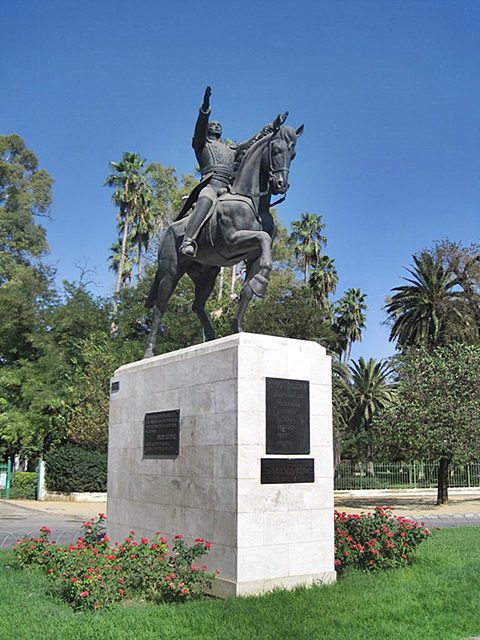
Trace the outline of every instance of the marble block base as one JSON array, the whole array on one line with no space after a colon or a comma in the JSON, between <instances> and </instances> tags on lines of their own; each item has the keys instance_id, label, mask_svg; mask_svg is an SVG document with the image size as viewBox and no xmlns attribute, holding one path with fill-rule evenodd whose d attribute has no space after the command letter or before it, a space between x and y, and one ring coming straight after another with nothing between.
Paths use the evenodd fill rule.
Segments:
<instances>
[{"instance_id":1,"label":"marble block base","mask_svg":"<svg viewBox=\"0 0 480 640\"><path fill-rule=\"evenodd\" d=\"M190 543L198 536L211 542L212 548L206 562L209 570L221 570L213 588L217 595L236 595L262 592L277 587L291 588L299 584L334 581L333 476L331 378L330 359L321 345L311 342L253 334L242 333L122 366L114 373L111 397L108 466L108 535L113 542L123 540L132 529L140 536L152 537L157 530L168 538L180 533ZM310 452L302 455L266 454L266 377L310 381ZM155 459L144 459L143 425L145 413L180 410L180 433L179 454ZM260 484L261 458L313 458L315 467L314 483Z\"/></svg>"}]
</instances>

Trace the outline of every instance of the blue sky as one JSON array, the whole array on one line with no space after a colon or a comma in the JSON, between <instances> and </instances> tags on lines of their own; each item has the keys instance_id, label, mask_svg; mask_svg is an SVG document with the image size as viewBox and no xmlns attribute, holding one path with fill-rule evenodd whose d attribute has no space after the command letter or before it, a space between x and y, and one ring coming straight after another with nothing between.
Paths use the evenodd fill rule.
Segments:
<instances>
[{"instance_id":1,"label":"blue sky","mask_svg":"<svg viewBox=\"0 0 480 640\"><path fill-rule=\"evenodd\" d=\"M362 343L354 348L353 357L384 357L393 352L381 307L391 288L399 285L413 254L445 237L468 244L479 240L480 188L480 3L476 1L275 1L216 2L132 0L34 1L16 0L2 5L0 132L20 134L55 180L52 221L47 224L51 263L57 266L59 278L78 279L76 263L97 269L98 295L113 291L113 274L107 270L108 249L115 237L115 213L105 181L111 160L119 160L124 151L136 151L149 160L175 166L180 173L192 171L194 159L190 143L196 114L207 83L213 86L213 113L222 123L225 136L244 140L279 113L289 109L291 125L306 124L291 172L291 187L286 202L279 207L280 220L287 225L304 211L322 213L329 242L326 252L335 259L340 277L338 294L355 285L368 295L367 329Z\"/></svg>"}]
</instances>

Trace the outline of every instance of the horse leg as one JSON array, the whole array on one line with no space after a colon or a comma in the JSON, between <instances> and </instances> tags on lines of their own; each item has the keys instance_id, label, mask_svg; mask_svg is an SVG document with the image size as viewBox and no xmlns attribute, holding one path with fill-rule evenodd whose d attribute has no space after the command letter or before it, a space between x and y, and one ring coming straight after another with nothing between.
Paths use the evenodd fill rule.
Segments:
<instances>
[{"instance_id":1,"label":"horse leg","mask_svg":"<svg viewBox=\"0 0 480 640\"><path fill-rule=\"evenodd\" d=\"M209 267L202 270L198 270L194 268L187 271L195 285L195 296L192 308L200 320L203 328L204 338L207 342L216 338L215 331L209 316L205 309L205 303L213 290L217 276L220 270L219 267Z\"/></svg>"},{"instance_id":2,"label":"horse leg","mask_svg":"<svg viewBox=\"0 0 480 640\"><path fill-rule=\"evenodd\" d=\"M260 268L259 263L259 259L254 260L247 260L246 265L246 273L245 282L242 288L239 301L237 305L234 317L232 321L232 328L235 333L238 333L242 331L242 323L245 312L254 294L252 287L250 285L250 281L258 272Z\"/></svg>"},{"instance_id":3,"label":"horse leg","mask_svg":"<svg viewBox=\"0 0 480 640\"><path fill-rule=\"evenodd\" d=\"M254 294L261 298L265 297L269 276L272 266L271 244L272 242L271 236L266 232L262 231L242 230L236 230L229 233L227 237L229 245L234 248L244 249L246 253L250 253L254 250L260 248L261 253L258 259L258 268L256 273L247 281Z\"/></svg>"},{"instance_id":4,"label":"horse leg","mask_svg":"<svg viewBox=\"0 0 480 640\"><path fill-rule=\"evenodd\" d=\"M153 318L149 333L147 338L147 342L146 347L143 358L148 358L154 356L154 347L155 343L162 316L161 312L157 306L153 306Z\"/></svg>"},{"instance_id":5,"label":"horse leg","mask_svg":"<svg viewBox=\"0 0 480 640\"><path fill-rule=\"evenodd\" d=\"M168 302L180 279L185 272L185 268L179 266L178 254L176 248L174 233L168 235L168 231L164 238L160 251L158 268L155 278L156 290L152 289L149 297L153 303L153 319L149 334L147 338L147 343L144 358L153 357L156 338L162 317L166 310Z\"/></svg>"}]
</instances>

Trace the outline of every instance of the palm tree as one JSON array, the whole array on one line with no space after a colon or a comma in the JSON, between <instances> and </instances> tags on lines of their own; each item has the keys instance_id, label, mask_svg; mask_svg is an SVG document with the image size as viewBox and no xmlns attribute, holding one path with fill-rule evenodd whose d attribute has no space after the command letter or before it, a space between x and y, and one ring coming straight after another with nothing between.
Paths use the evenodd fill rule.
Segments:
<instances>
[{"instance_id":1,"label":"palm tree","mask_svg":"<svg viewBox=\"0 0 480 640\"><path fill-rule=\"evenodd\" d=\"M390 404L394 398L396 385L391 379L392 375L392 370L388 362L380 360L378 362L371 358L366 362L362 356L357 362L353 361L350 367L352 374L352 390L355 408L353 414L353 423L360 428L371 425L372 419L374 415L378 410L386 408Z\"/></svg>"},{"instance_id":2,"label":"palm tree","mask_svg":"<svg viewBox=\"0 0 480 640\"><path fill-rule=\"evenodd\" d=\"M127 256L129 237L134 227L133 233L138 249L138 259L140 264L142 246L145 246L149 225L145 223L145 212L151 193L145 177L145 160L135 153L126 152L119 163L111 161L110 164L114 171L106 180L105 185L117 188L111 198L119 209L118 218L118 223L121 239L113 303L113 314L112 331L116 330L115 321L118 303L118 294L122 285L122 280Z\"/></svg>"},{"instance_id":3,"label":"palm tree","mask_svg":"<svg viewBox=\"0 0 480 640\"><path fill-rule=\"evenodd\" d=\"M397 385L392 380L392 370L387 361L376 361L371 357L367 362L361 356L357 362L353 362L350 368L352 376L351 381L352 386L353 408L351 423L352 430L360 435L365 448L370 467L369 473L373 476L373 464L372 460L373 446L369 432L375 413L388 407L394 401Z\"/></svg>"},{"instance_id":4,"label":"palm tree","mask_svg":"<svg viewBox=\"0 0 480 640\"><path fill-rule=\"evenodd\" d=\"M441 260L425 251L418 256L413 255L414 267L407 269L411 278L403 278L408 284L392 289L395 293L387 303L385 308L388 314L388 321L392 325L389 341L396 340L400 348L411 346L424 346L431 348L444 344L461 330L469 320L465 315L465 306L459 291L454 290L456 280L453 273L444 267Z\"/></svg>"},{"instance_id":5,"label":"palm tree","mask_svg":"<svg viewBox=\"0 0 480 640\"><path fill-rule=\"evenodd\" d=\"M327 241L326 237L321 234L325 226L321 221L321 215L312 213L303 213L300 220L292 222L292 230L291 237L297 244L295 250L295 254L302 257L304 264L304 282L308 285L309 273L309 268L311 264L316 264L320 257L322 245L326 245Z\"/></svg>"},{"instance_id":6,"label":"palm tree","mask_svg":"<svg viewBox=\"0 0 480 640\"><path fill-rule=\"evenodd\" d=\"M334 327L340 338L342 345L342 349L344 356L344 364L348 365L350 359L352 346L353 342L361 341L362 331L365 327L365 322L366 318L364 313L367 308L365 301L366 295L362 293L359 288L351 288L346 291L344 295L337 303L337 308L335 313L335 317Z\"/></svg>"},{"instance_id":7,"label":"palm tree","mask_svg":"<svg viewBox=\"0 0 480 640\"><path fill-rule=\"evenodd\" d=\"M326 255L322 255L313 268L310 273L309 284L320 307L326 309L329 305L329 295L335 293L338 282L338 274L333 260Z\"/></svg>"},{"instance_id":8,"label":"palm tree","mask_svg":"<svg viewBox=\"0 0 480 640\"><path fill-rule=\"evenodd\" d=\"M332 398L333 420L334 446L334 466L336 467L341 460L342 444L343 437L350 429L350 424L353 408L353 397L351 383L351 371L337 359L332 359Z\"/></svg>"}]
</instances>

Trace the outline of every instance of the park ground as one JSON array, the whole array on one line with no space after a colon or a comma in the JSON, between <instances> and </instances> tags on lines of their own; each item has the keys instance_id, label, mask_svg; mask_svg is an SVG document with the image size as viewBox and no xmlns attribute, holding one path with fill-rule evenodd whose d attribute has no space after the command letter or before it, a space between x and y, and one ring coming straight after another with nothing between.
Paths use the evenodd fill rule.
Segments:
<instances>
[{"instance_id":1,"label":"park ground","mask_svg":"<svg viewBox=\"0 0 480 640\"><path fill-rule=\"evenodd\" d=\"M393 490L375 491L366 490L350 491L335 491L335 509L349 513L358 513L371 511L378 505L390 507L398 515L415 517L423 515L428 516L440 516L480 514L480 489L450 489L449 494L449 502L442 505L436 505L436 489L397 491ZM42 501L28 500L8 500L9 504L54 514L60 514L79 517L90 518L100 513L107 513L107 502Z\"/></svg>"},{"instance_id":2,"label":"park ground","mask_svg":"<svg viewBox=\"0 0 480 640\"><path fill-rule=\"evenodd\" d=\"M370 491L335 491L335 509L349 513L367 513L377 506L391 507L394 514L414 518L425 523L429 528L474 525L480 526L480 488L478 489L450 489L449 494L449 502L442 505L436 505L436 490L432 489L400 491L396 490ZM5 529L6 520L13 517L13 509L19 518L15 529L25 528L28 522L22 523L22 519L37 524L44 518L53 521L58 519L64 522L66 527L73 527L85 519L89 519L106 512L108 519L108 506L106 502L43 501L26 500L0 500L0 530Z\"/></svg>"}]
</instances>

